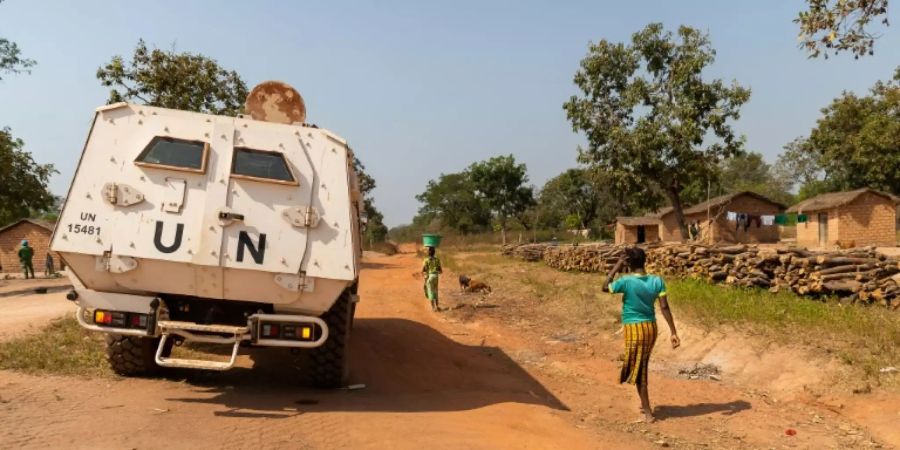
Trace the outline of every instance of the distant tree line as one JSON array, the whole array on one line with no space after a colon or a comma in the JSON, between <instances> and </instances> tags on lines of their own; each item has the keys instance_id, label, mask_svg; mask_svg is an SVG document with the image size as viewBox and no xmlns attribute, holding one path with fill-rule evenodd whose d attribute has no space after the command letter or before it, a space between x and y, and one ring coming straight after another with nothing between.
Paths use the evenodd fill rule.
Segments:
<instances>
[{"instance_id":1,"label":"distant tree line","mask_svg":"<svg viewBox=\"0 0 900 450\"><path fill-rule=\"evenodd\" d=\"M512 154L475 163L460 173L443 174L430 182L417 198L422 205L412 223L390 231L392 236L403 240L423 231L446 231L463 234L500 231L504 243L510 227L523 231L589 229L599 236L608 236L616 216L645 214L668 204L673 207L686 237L682 209L717 195L751 190L786 205L826 192L869 187L900 195L900 67L891 80L876 83L866 96L845 92L822 110L822 116L809 134L787 143L774 164L768 164L760 153L746 149L744 138L733 131L731 124L740 118L740 107L749 99L750 91L735 83L704 79L703 70L714 61L715 52L707 35L685 25L672 34L660 24L651 24L634 35L629 43L602 41L591 46L573 80L583 93L572 97L563 105L574 130L585 134L588 146L578 149L578 166L549 179L539 190L529 186L526 165L516 163ZM842 42L825 48L860 52L859 31L847 30ZM866 7L880 2L857 2L867 20L884 12ZM827 2L811 0L816 15ZM828 27L821 23L806 26Z\"/></svg>"},{"instance_id":2,"label":"distant tree line","mask_svg":"<svg viewBox=\"0 0 900 450\"><path fill-rule=\"evenodd\" d=\"M505 242L508 229L590 228L602 233L616 215L641 213L671 203L685 234L682 205L699 202L708 196L739 190L753 190L785 203L829 191L871 187L900 194L900 161L898 111L900 68L891 80L877 83L864 97L845 92L822 111L823 115L810 133L787 144L774 166L766 163L759 154L744 149L744 140L730 128L751 92L737 84L702 78L703 70L714 61L715 53L707 34L683 25L674 34L652 23L634 35L629 43L602 42L592 44L573 80L583 94L571 97L563 106L575 131L584 133L589 145L579 151L579 166L552 178L539 191L528 185L527 169L510 155L475 163L462 172L442 175L431 182L417 198L423 205L412 224L397 229L410 234L425 229L450 229L464 234L498 230ZM148 48L141 39L129 61L117 55L95 73L103 86L111 87L108 101L129 101L185 110L232 115L239 113L248 90L237 72L225 69L204 55ZM888 0L807 0L796 18L801 46L813 57L849 52L855 57L873 54L878 35L871 27L875 21L887 26ZM0 127L0 175L0 225L28 215L53 218L57 201L47 188L51 176L56 172L52 164L38 164L8 127ZM366 242L382 241L389 234L372 196L375 184L358 159L353 162L360 174L367 224ZM0 77L29 72L37 62L25 56L17 44L0 36Z\"/></svg>"}]
</instances>

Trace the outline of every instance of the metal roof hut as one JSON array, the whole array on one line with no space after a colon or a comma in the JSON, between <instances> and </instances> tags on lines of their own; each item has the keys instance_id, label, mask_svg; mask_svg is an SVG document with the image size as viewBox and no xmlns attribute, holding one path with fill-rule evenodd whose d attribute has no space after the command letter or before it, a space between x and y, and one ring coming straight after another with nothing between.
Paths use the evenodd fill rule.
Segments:
<instances>
[{"instance_id":1,"label":"metal roof hut","mask_svg":"<svg viewBox=\"0 0 900 450\"><path fill-rule=\"evenodd\" d=\"M642 216L638 217L616 217L615 244L637 244L649 242L656 242L660 240L659 227L660 222L658 218L653 216Z\"/></svg>"},{"instance_id":2,"label":"metal roof hut","mask_svg":"<svg viewBox=\"0 0 900 450\"><path fill-rule=\"evenodd\" d=\"M896 224L897 206L900 201L896 196L869 188L850 191L826 193L800 202L789 208L787 212L807 215L807 222L797 224L797 244L809 247L820 247L891 246L897 245Z\"/></svg>"},{"instance_id":3,"label":"metal roof hut","mask_svg":"<svg viewBox=\"0 0 900 450\"><path fill-rule=\"evenodd\" d=\"M783 212L786 206L752 191L743 191L719 196L684 209L683 214L687 224L696 223L700 231L699 241L707 243L723 242L728 243L759 243L778 242L780 235L777 225L763 225L759 218L763 216L773 216ZM660 224L660 236L663 242L677 242L683 240L677 223L676 215L671 207L659 212ZM758 218L750 226L744 227L733 221L728 220L728 212L744 214L752 218Z\"/></svg>"}]
</instances>

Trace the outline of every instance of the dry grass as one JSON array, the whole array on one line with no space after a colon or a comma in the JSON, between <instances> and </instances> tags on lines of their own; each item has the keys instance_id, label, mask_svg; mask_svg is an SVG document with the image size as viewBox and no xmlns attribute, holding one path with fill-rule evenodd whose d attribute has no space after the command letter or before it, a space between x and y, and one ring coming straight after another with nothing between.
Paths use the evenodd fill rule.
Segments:
<instances>
[{"instance_id":1,"label":"dry grass","mask_svg":"<svg viewBox=\"0 0 900 450\"><path fill-rule=\"evenodd\" d=\"M97 377L116 377L108 364L105 351L106 347L104 334L87 330L81 327L74 318L69 317L54 320L41 331L0 343L0 369L15 370L35 374L46 374ZM230 347L192 343L173 348L172 357L223 361L229 359Z\"/></svg>"},{"instance_id":2,"label":"dry grass","mask_svg":"<svg viewBox=\"0 0 900 450\"><path fill-rule=\"evenodd\" d=\"M796 343L836 355L844 363L860 372L868 380L889 381L878 372L881 367L900 365L900 314L880 307L845 306L835 301L815 301L786 292L774 294L758 289L739 289L692 280L668 280L667 284L675 317L710 331L724 325L744 330L763 339L787 344ZM600 291L603 280L601 275L558 272L539 263L528 263L503 257L495 252L471 254L449 252L444 259L456 273L464 273L487 280L501 296L506 315L535 318L561 329L597 328L611 330L619 326L620 299Z\"/></svg>"},{"instance_id":3,"label":"dry grass","mask_svg":"<svg viewBox=\"0 0 900 450\"><path fill-rule=\"evenodd\" d=\"M48 373L64 375L102 376L112 376L106 360L104 336L102 334L89 332L80 326L74 318L56 319L41 331L0 344L0 369L9 369L22 371L28 373Z\"/></svg>"}]
</instances>

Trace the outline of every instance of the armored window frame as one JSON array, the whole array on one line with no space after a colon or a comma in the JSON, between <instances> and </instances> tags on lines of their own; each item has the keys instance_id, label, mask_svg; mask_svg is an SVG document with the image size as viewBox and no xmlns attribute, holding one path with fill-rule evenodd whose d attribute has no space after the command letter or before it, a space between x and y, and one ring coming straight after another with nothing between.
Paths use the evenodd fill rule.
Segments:
<instances>
[{"instance_id":1,"label":"armored window frame","mask_svg":"<svg viewBox=\"0 0 900 450\"><path fill-rule=\"evenodd\" d=\"M231 175L232 178L239 179L262 182L286 185L295 186L299 185L297 178L288 160L283 153L275 151L260 150L247 147L235 147L232 160ZM236 173L238 154L242 152L252 154L263 154L276 156L282 161L290 179L272 178L240 173Z\"/></svg>"},{"instance_id":2,"label":"armored window frame","mask_svg":"<svg viewBox=\"0 0 900 450\"><path fill-rule=\"evenodd\" d=\"M134 161L135 165L145 167L203 174L206 172L209 150L209 143L202 141L176 138L167 136L154 136ZM200 167L184 166L143 161L160 141L183 144L200 145L202 148L200 159Z\"/></svg>"}]
</instances>

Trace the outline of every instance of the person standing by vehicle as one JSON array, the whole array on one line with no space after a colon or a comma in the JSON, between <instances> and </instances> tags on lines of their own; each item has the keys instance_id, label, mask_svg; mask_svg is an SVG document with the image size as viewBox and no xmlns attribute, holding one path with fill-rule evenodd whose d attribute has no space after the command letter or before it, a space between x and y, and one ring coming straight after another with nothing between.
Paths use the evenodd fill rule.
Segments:
<instances>
[{"instance_id":1,"label":"person standing by vehicle","mask_svg":"<svg viewBox=\"0 0 900 450\"><path fill-rule=\"evenodd\" d=\"M51 253L48 250L45 260L45 276L52 276L56 273L54 265L54 260Z\"/></svg>"},{"instance_id":2,"label":"person standing by vehicle","mask_svg":"<svg viewBox=\"0 0 900 450\"><path fill-rule=\"evenodd\" d=\"M641 248L632 247L626 249L624 254L617 262L607 276L604 290L616 294L623 294L622 319L625 342L624 360L620 375L620 383L635 384L641 403L641 409L644 415L644 420L649 423L655 421L650 403L648 389L649 358L657 337L657 329L654 304L658 298L660 305L660 309L668 325L671 336L671 344L673 348L679 347L680 342L669 306L664 282L659 276L646 274L645 267L646 254ZM627 262L632 273L613 280Z\"/></svg>"},{"instance_id":3,"label":"person standing by vehicle","mask_svg":"<svg viewBox=\"0 0 900 450\"><path fill-rule=\"evenodd\" d=\"M34 272L33 265L32 261L34 253L33 249L29 246L27 240L22 240L21 247L18 252L18 256L26 279L28 279L30 274L30 278L35 278Z\"/></svg>"},{"instance_id":4,"label":"person standing by vehicle","mask_svg":"<svg viewBox=\"0 0 900 450\"><path fill-rule=\"evenodd\" d=\"M439 312L438 298L439 277L442 272L441 260L435 256L435 247L428 247L428 255L423 264L422 272L425 280L424 287L426 298L431 302L432 311Z\"/></svg>"}]
</instances>

